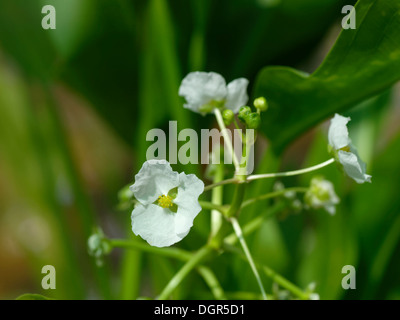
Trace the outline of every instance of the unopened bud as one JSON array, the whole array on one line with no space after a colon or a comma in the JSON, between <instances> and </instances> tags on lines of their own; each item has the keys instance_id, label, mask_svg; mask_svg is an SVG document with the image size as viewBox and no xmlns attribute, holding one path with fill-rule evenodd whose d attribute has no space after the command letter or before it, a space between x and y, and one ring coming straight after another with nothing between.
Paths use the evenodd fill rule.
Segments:
<instances>
[{"instance_id":1,"label":"unopened bud","mask_svg":"<svg viewBox=\"0 0 400 320\"><path fill-rule=\"evenodd\" d=\"M256 99L255 99L253 103L256 109L258 109L260 111L266 111L268 108L268 104L265 98L264 97L260 97Z\"/></svg>"},{"instance_id":2,"label":"unopened bud","mask_svg":"<svg viewBox=\"0 0 400 320\"><path fill-rule=\"evenodd\" d=\"M222 113L223 120L225 125L227 126L231 124L234 118L234 113L233 111L229 109L225 109Z\"/></svg>"},{"instance_id":3,"label":"unopened bud","mask_svg":"<svg viewBox=\"0 0 400 320\"><path fill-rule=\"evenodd\" d=\"M257 113L251 113L246 117L245 122L248 129L258 129L258 126L259 128L261 122L261 118L259 114Z\"/></svg>"},{"instance_id":4,"label":"unopened bud","mask_svg":"<svg viewBox=\"0 0 400 320\"><path fill-rule=\"evenodd\" d=\"M246 123L246 119L247 117L251 112L251 108L247 106L244 106L240 108L238 115L239 120L244 123Z\"/></svg>"}]
</instances>

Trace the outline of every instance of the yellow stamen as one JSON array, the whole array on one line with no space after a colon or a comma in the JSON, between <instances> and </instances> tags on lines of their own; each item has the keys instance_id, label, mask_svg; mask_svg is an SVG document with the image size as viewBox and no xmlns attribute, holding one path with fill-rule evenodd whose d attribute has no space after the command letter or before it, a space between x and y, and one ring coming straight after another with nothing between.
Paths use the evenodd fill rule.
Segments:
<instances>
[{"instance_id":1,"label":"yellow stamen","mask_svg":"<svg viewBox=\"0 0 400 320\"><path fill-rule=\"evenodd\" d=\"M168 195L161 195L163 196L159 196L157 202L158 200L158 205L163 208L168 208L173 206L172 197Z\"/></svg>"}]
</instances>

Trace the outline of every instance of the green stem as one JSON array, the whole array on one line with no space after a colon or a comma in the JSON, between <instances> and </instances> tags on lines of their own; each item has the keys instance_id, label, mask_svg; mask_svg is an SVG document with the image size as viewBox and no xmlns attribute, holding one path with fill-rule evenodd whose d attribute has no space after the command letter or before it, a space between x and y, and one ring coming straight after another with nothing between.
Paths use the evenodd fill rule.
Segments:
<instances>
[{"instance_id":1,"label":"green stem","mask_svg":"<svg viewBox=\"0 0 400 320\"><path fill-rule=\"evenodd\" d=\"M211 198L213 203L214 207L211 212L211 232L210 236L212 237L216 235L221 226L223 222L222 220L223 218L221 214L225 214L224 210L221 210L223 201L223 188L221 185L220 187L213 189ZM217 183L223 180L224 176L224 164L221 162L218 166L214 177L214 183ZM206 207L201 206L204 208Z\"/></svg>"},{"instance_id":2,"label":"green stem","mask_svg":"<svg viewBox=\"0 0 400 320\"><path fill-rule=\"evenodd\" d=\"M189 273L207 258L210 256L213 250L210 246L204 246L195 253L190 260L188 260L169 282L158 297L159 300L166 300L172 293L176 289Z\"/></svg>"},{"instance_id":3,"label":"green stem","mask_svg":"<svg viewBox=\"0 0 400 320\"><path fill-rule=\"evenodd\" d=\"M233 149L231 138L227 133L228 131L224 123L221 112L219 109L215 108L214 113L224 139L225 145L228 149L229 152L232 157L232 161L235 167L236 172L239 172L240 166L239 162Z\"/></svg>"},{"instance_id":4,"label":"green stem","mask_svg":"<svg viewBox=\"0 0 400 320\"><path fill-rule=\"evenodd\" d=\"M280 177L285 177L299 175L317 170L333 163L336 160L332 158L322 163L308 168L297 170L284 172L267 174L251 175L247 177L247 181L251 181L261 179L273 178Z\"/></svg>"},{"instance_id":5,"label":"green stem","mask_svg":"<svg viewBox=\"0 0 400 320\"><path fill-rule=\"evenodd\" d=\"M268 210L266 214L262 216L258 216L249 222L242 228L243 233L243 237L249 235L258 229L266 219L267 219L278 213L288 205L284 202L279 202L279 203L275 205L275 206ZM235 233L231 233L231 234L227 236L223 239L225 244L234 245L238 240L238 239Z\"/></svg>"},{"instance_id":6,"label":"green stem","mask_svg":"<svg viewBox=\"0 0 400 320\"><path fill-rule=\"evenodd\" d=\"M234 230L240 242L251 268L254 274L264 300L267 300L267 298L261 279L250 252L243 236L243 234L239 224L236 218L232 217L230 220L232 224Z\"/></svg>"},{"instance_id":7,"label":"green stem","mask_svg":"<svg viewBox=\"0 0 400 320\"><path fill-rule=\"evenodd\" d=\"M279 274L275 272L275 271L264 265L260 267L263 271L265 275L266 275L282 287L286 289L302 300L308 300L310 295L306 293L298 287Z\"/></svg>"},{"instance_id":8,"label":"green stem","mask_svg":"<svg viewBox=\"0 0 400 320\"><path fill-rule=\"evenodd\" d=\"M289 192L300 192L304 193L308 191L310 189L303 187L294 187L292 188L288 188L269 193L252 198L247 200L242 203L241 209L259 201L260 201L277 197L284 195Z\"/></svg>"},{"instance_id":9,"label":"green stem","mask_svg":"<svg viewBox=\"0 0 400 320\"><path fill-rule=\"evenodd\" d=\"M240 181L236 178L233 178L229 179L217 182L209 185L204 188L204 192L208 191L220 186L230 184L235 184L242 183L244 182Z\"/></svg>"},{"instance_id":10,"label":"green stem","mask_svg":"<svg viewBox=\"0 0 400 320\"><path fill-rule=\"evenodd\" d=\"M264 265L258 264L260 263L255 263L256 267L262 270L266 276L267 276L282 287L286 289L296 296L300 299L305 300L309 300L309 294L306 293L294 284L270 268ZM226 244L224 247L225 250L236 254L243 259L247 261L247 257L236 247Z\"/></svg>"},{"instance_id":11,"label":"green stem","mask_svg":"<svg viewBox=\"0 0 400 320\"><path fill-rule=\"evenodd\" d=\"M285 177L299 175L317 170L329 165L336 161L332 158L320 164L311 167L293 171L282 172L276 173L263 174L253 175L248 176L245 181L237 179L237 177L224 180L217 183L211 184L205 187L204 191L208 191L214 188L222 185L231 184L236 184L254 181L255 180L273 178L281 177Z\"/></svg>"},{"instance_id":12,"label":"green stem","mask_svg":"<svg viewBox=\"0 0 400 320\"><path fill-rule=\"evenodd\" d=\"M191 259L192 255L190 252L181 249L175 248L160 248L151 246L145 243L133 240L117 239L107 239L108 243L110 244L112 248L122 248L138 250L159 255L162 256L174 258L184 261Z\"/></svg>"},{"instance_id":13,"label":"green stem","mask_svg":"<svg viewBox=\"0 0 400 320\"><path fill-rule=\"evenodd\" d=\"M238 184L235 189L233 197L232 203L227 213L227 217L232 217L236 215L237 215L240 210L244 197L245 189L246 185L244 184Z\"/></svg>"},{"instance_id":14,"label":"green stem","mask_svg":"<svg viewBox=\"0 0 400 320\"><path fill-rule=\"evenodd\" d=\"M200 206L204 209L207 210L213 210L218 211L218 212L219 217L221 213L224 214L226 210L225 206L212 203L212 202L203 201L199 201Z\"/></svg>"},{"instance_id":15,"label":"green stem","mask_svg":"<svg viewBox=\"0 0 400 320\"><path fill-rule=\"evenodd\" d=\"M219 300L225 300L227 299L223 290L218 280L213 272L208 267L202 266L198 266L198 271L205 281L206 282L215 298Z\"/></svg>"}]
</instances>

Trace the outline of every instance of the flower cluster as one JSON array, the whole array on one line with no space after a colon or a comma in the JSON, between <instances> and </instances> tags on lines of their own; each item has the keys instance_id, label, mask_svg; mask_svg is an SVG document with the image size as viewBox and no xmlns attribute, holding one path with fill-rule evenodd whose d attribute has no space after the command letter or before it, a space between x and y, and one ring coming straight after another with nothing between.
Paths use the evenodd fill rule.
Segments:
<instances>
[{"instance_id":1,"label":"flower cluster","mask_svg":"<svg viewBox=\"0 0 400 320\"><path fill-rule=\"evenodd\" d=\"M339 197L335 193L333 185L330 181L322 179L321 177L316 177L311 180L311 184L308 190L305 195L305 201L306 205L312 208L317 209L322 208L332 215L337 211L335 207L340 201Z\"/></svg>"}]
</instances>

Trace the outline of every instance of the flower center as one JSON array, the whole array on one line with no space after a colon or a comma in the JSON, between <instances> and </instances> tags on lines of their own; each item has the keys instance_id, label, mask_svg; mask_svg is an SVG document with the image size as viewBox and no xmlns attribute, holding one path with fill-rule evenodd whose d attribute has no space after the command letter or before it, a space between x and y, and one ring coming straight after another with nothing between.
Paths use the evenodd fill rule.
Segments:
<instances>
[{"instance_id":1,"label":"flower center","mask_svg":"<svg viewBox=\"0 0 400 320\"><path fill-rule=\"evenodd\" d=\"M225 100L211 100L210 102L204 105L199 108L199 111L203 113L208 113L214 111L212 110L216 108L220 109L223 109L225 104Z\"/></svg>"},{"instance_id":2,"label":"flower center","mask_svg":"<svg viewBox=\"0 0 400 320\"><path fill-rule=\"evenodd\" d=\"M159 206L163 208L169 208L173 206L173 198L171 196L167 195L161 195L163 196L159 196L157 201Z\"/></svg>"},{"instance_id":3,"label":"flower center","mask_svg":"<svg viewBox=\"0 0 400 320\"><path fill-rule=\"evenodd\" d=\"M350 147L349 146L345 146L345 147L340 148L340 150L347 152L351 152Z\"/></svg>"}]
</instances>

